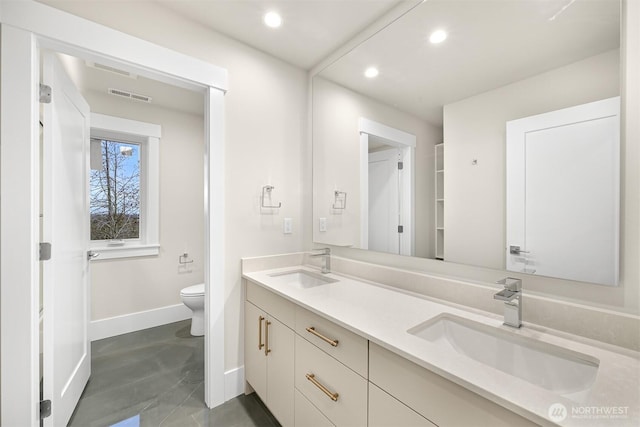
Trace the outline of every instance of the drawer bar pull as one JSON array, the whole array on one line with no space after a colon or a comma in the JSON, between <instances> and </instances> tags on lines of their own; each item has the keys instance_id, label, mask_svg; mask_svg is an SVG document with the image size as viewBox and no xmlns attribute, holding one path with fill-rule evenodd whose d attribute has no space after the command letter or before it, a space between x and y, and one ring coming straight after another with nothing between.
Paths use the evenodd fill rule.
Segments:
<instances>
[{"instance_id":1,"label":"drawer bar pull","mask_svg":"<svg viewBox=\"0 0 640 427\"><path fill-rule=\"evenodd\" d=\"M268 355L271 351L271 349L269 347L269 324L270 326L272 322L271 322L267 320L265 323L265 356L269 356Z\"/></svg>"},{"instance_id":2,"label":"drawer bar pull","mask_svg":"<svg viewBox=\"0 0 640 427\"><path fill-rule=\"evenodd\" d=\"M332 401L336 402L338 400L339 394L337 393L333 393L315 379L315 375L313 374L306 374L306 378L311 382L329 397Z\"/></svg>"},{"instance_id":3,"label":"drawer bar pull","mask_svg":"<svg viewBox=\"0 0 640 427\"><path fill-rule=\"evenodd\" d=\"M306 330L310 333L323 340L329 344L334 347L337 347L339 342L338 340L333 340L321 334L315 330L315 327L307 327Z\"/></svg>"},{"instance_id":4,"label":"drawer bar pull","mask_svg":"<svg viewBox=\"0 0 640 427\"><path fill-rule=\"evenodd\" d=\"M258 339L259 337L258 349L261 350L264 346L263 342L262 341L262 321L266 319L262 316L259 316L258 323L258 328L259 332Z\"/></svg>"}]
</instances>

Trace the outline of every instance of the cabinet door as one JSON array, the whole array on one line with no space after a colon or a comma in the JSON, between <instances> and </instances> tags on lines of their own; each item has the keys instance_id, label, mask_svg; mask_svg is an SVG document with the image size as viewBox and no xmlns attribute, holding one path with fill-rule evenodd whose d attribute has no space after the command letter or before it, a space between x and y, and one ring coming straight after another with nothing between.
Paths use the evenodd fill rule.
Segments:
<instances>
[{"instance_id":1,"label":"cabinet door","mask_svg":"<svg viewBox=\"0 0 640 427\"><path fill-rule=\"evenodd\" d=\"M268 350L267 361L267 397L266 404L272 413L284 427L294 426L294 332L282 323L270 316L265 325L265 337Z\"/></svg>"},{"instance_id":2,"label":"cabinet door","mask_svg":"<svg viewBox=\"0 0 640 427\"><path fill-rule=\"evenodd\" d=\"M369 383L369 409L368 427L395 427L399 426L408 427L438 427L419 414L373 384Z\"/></svg>"},{"instance_id":3,"label":"cabinet door","mask_svg":"<svg viewBox=\"0 0 640 427\"><path fill-rule=\"evenodd\" d=\"M267 361L264 344L265 340L264 331L265 333L266 314L249 302L245 302L245 337L244 341L245 359L245 377L247 382L251 385L262 400L266 402L267 394Z\"/></svg>"}]
</instances>

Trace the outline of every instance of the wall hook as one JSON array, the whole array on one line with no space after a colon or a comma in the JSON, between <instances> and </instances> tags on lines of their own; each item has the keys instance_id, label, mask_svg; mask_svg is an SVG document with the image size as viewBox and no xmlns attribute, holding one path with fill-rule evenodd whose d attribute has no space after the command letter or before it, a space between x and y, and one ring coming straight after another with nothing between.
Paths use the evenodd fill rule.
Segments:
<instances>
[{"instance_id":1,"label":"wall hook","mask_svg":"<svg viewBox=\"0 0 640 427\"><path fill-rule=\"evenodd\" d=\"M264 208L279 208L283 205L280 201L277 205L265 205L265 199L268 198L270 203L271 199L271 193L274 188L275 187L271 185L267 185L262 187L261 202L261 207Z\"/></svg>"}]
</instances>

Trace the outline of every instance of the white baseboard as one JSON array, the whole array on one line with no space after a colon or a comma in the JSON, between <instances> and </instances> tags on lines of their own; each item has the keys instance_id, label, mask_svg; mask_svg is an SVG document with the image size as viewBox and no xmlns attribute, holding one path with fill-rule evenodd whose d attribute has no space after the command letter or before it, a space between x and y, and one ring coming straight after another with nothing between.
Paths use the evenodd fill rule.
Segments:
<instances>
[{"instance_id":1,"label":"white baseboard","mask_svg":"<svg viewBox=\"0 0 640 427\"><path fill-rule=\"evenodd\" d=\"M239 367L225 372L224 378L225 386L225 402L239 395L244 393L245 387L244 366Z\"/></svg>"},{"instance_id":2,"label":"white baseboard","mask_svg":"<svg viewBox=\"0 0 640 427\"><path fill-rule=\"evenodd\" d=\"M188 319L192 317L192 311L183 304L178 304L114 317L91 321L89 327L89 336L91 341L98 340L119 335L162 325Z\"/></svg>"}]
</instances>

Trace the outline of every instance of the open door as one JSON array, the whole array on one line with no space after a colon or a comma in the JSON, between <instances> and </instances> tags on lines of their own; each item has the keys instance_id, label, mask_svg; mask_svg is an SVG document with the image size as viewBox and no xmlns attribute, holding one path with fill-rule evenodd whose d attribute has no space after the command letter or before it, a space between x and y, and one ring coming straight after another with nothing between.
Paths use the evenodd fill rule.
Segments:
<instances>
[{"instance_id":1,"label":"open door","mask_svg":"<svg viewBox=\"0 0 640 427\"><path fill-rule=\"evenodd\" d=\"M42 104L44 129L42 157L43 241L51 243L51 259L42 263L43 273L43 398L51 401L51 415L44 419L44 426L66 426L89 378L91 367L90 341L88 335L89 309L89 283L90 277L88 254L89 229L88 184L89 139L90 135L89 106L65 72L54 54L47 52L43 54L43 83L51 88L51 102Z\"/></svg>"}]
</instances>

